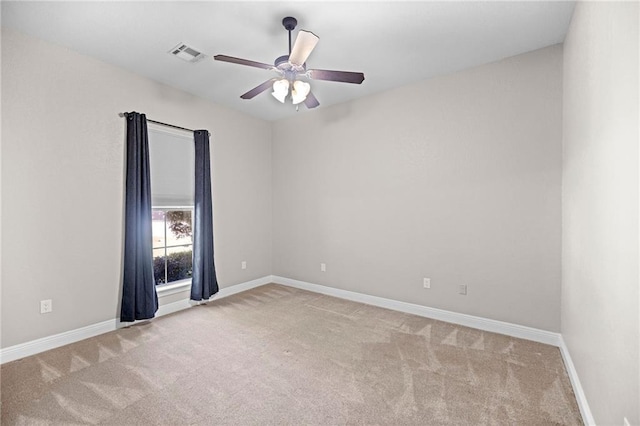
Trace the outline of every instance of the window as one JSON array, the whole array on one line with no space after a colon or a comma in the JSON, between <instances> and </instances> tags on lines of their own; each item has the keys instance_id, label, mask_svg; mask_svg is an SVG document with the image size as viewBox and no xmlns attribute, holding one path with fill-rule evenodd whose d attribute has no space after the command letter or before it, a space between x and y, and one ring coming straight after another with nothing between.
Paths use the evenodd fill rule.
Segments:
<instances>
[{"instance_id":1,"label":"window","mask_svg":"<svg viewBox=\"0 0 640 426\"><path fill-rule=\"evenodd\" d=\"M152 216L153 256L155 284L160 285L191 278L192 274L192 253L193 249L192 226L193 208L175 209L164 209L154 208Z\"/></svg>"},{"instance_id":2,"label":"window","mask_svg":"<svg viewBox=\"0 0 640 426\"><path fill-rule=\"evenodd\" d=\"M149 144L152 209L152 228L154 277L158 286L192 279L192 251L193 246L192 229L195 164L193 135L187 132L169 130L164 128L149 125Z\"/></svg>"}]
</instances>

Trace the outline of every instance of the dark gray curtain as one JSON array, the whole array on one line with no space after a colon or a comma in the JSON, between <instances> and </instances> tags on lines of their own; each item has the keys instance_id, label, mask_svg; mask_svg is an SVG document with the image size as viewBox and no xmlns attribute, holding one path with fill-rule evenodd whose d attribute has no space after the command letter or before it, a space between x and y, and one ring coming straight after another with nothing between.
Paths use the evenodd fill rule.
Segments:
<instances>
[{"instance_id":1,"label":"dark gray curtain","mask_svg":"<svg viewBox=\"0 0 640 426\"><path fill-rule=\"evenodd\" d=\"M211 185L210 162L209 135L208 130L195 130L194 134L195 146L195 185L194 208L193 249L193 269L191 295L191 300L206 300L219 291L217 281L214 260Z\"/></svg>"},{"instance_id":2,"label":"dark gray curtain","mask_svg":"<svg viewBox=\"0 0 640 426\"><path fill-rule=\"evenodd\" d=\"M152 247L151 200L147 123L145 115L134 112L126 114L127 131L126 150L126 186L125 209L125 232L123 270L123 288L121 310L121 321L125 322L153 318L158 308L158 302L153 271Z\"/></svg>"}]
</instances>

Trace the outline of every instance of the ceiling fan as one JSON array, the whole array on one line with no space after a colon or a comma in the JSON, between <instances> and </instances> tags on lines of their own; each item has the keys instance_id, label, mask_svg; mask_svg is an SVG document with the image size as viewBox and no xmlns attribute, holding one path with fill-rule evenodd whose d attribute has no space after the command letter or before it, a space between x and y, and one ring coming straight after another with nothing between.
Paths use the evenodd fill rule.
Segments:
<instances>
[{"instance_id":1,"label":"ceiling fan","mask_svg":"<svg viewBox=\"0 0 640 426\"><path fill-rule=\"evenodd\" d=\"M361 84L365 77L363 73L357 72L312 69L307 70L305 62L320 39L316 35L308 31L300 30L293 46L291 44L291 33L298 23L294 17L285 17L282 22L283 26L289 32L289 54L276 58L274 65L223 55L214 56L215 60L238 64L276 71L278 76L270 79L241 95L241 99L251 99L269 88L273 88L272 95L283 104L291 91L292 104L297 105L302 102L309 109L319 106L319 102L310 90L310 84L299 78L304 77L311 79Z\"/></svg>"}]
</instances>

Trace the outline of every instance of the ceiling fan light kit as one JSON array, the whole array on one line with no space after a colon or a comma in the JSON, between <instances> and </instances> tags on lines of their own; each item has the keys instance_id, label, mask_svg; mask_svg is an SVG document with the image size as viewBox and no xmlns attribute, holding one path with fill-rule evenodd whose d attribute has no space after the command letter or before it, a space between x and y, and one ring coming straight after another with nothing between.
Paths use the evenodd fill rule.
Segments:
<instances>
[{"instance_id":1,"label":"ceiling fan light kit","mask_svg":"<svg viewBox=\"0 0 640 426\"><path fill-rule=\"evenodd\" d=\"M300 80L296 80L293 84L292 95L292 104L296 105L304 101L309 93L310 91L310 84Z\"/></svg>"},{"instance_id":2,"label":"ceiling fan light kit","mask_svg":"<svg viewBox=\"0 0 640 426\"><path fill-rule=\"evenodd\" d=\"M276 80L273 84L273 90L272 94L276 99L282 103L284 103L289 91L289 81L285 79Z\"/></svg>"},{"instance_id":3,"label":"ceiling fan light kit","mask_svg":"<svg viewBox=\"0 0 640 426\"><path fill-rule=\"evenodd\" d=\"M364 74L357 72L306 69L306 60L319 41L319 37L308 31L300 30L292 48L291 41L291 34L297 24L297 20L292 17L285 17L282 23L289 36L289 54L278 57L272 65L224 55L217 55L213 58L216 60L275 71L279 74L279 77L268 80L240 96L244 99L250 99L271 88L273 89L272 95L281 103L285 103L286 98L291 94L292 104L297 105L303 102L308 109L317 107L319 103L311 91L311 85L299 77L320 80L333 81L357 84L361 84L364 79Z\"/></svg>"}]
</instances>

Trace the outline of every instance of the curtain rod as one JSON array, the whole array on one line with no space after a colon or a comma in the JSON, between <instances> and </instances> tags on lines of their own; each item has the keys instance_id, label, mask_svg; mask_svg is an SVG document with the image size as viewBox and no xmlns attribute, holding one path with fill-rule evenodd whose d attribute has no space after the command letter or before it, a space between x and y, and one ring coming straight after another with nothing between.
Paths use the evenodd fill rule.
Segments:
<instances>
[{"instance_id":1,"label":"curtain rod","mask_svg":"<svg viewBox=\"0 0 640 426\"><path fill-rule=\"evenodd\" d=\"M173 125L171 124L158 121L147 118L147 122L155 123L156 124L165 126L181 130L189 131L190 132L194 132L194 130L179 126ZM122 117L126 117L128 113L126 112L118 114ZM210 133L208 132L208 133L210 137Z\"/></svg>"}]
</instances>

